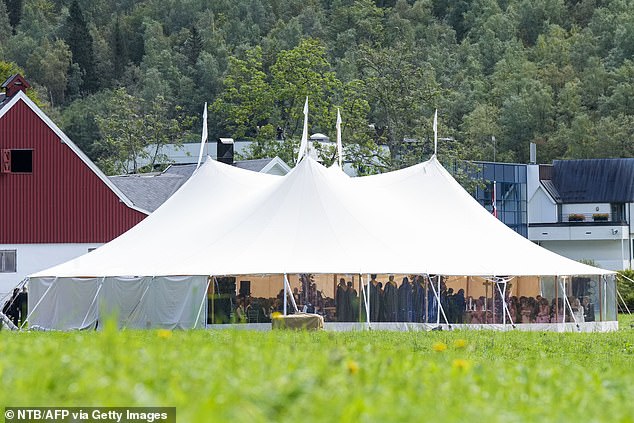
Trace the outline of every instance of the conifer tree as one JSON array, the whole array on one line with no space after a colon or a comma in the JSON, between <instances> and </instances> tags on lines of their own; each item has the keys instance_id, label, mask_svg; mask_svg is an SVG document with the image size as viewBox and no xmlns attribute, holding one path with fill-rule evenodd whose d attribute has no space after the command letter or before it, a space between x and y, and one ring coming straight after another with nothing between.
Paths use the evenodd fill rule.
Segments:
<instances>
[{"instance_id":1,"label":"conifer tree","mask_svg":"<svg viewBox=\"0 0 634 423\"><path fill-rule=\"evenodd\" d=\"M74 0L69 9L69 15L65 27L65 40L71 50L73 62L78 64L81 70L82 78L80 89L83 92L91 93L97 91L99 84L95 68L95 57L93 49L93 40L77 0Z\"/></svg>"}]
</instances>

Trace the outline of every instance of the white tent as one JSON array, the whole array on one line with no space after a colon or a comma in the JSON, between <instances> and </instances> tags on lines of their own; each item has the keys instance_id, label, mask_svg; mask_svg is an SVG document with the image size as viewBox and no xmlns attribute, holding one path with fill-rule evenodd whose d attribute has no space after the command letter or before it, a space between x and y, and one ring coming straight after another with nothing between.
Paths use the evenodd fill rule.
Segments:
<instances>
[{"instance_id":1,"label":"white tent","mask_svg":"<svg viewBox=\"0 0 634 423\"><path fill-rule=\"evenodd\" d=\"M132 280L137 292L125 307L119 307L120 321L133 326L193 327L201 324L201 309L206 293L204 286L209 275L312 273L337 273L358 274L381 273L432 274L473 276L528 275L604 275L614 273L575 262L543 249L517 234L487 212L459 185L434 158L424 163L391 173L351 179L306 157L287 176L279 177L251 173L209 159L176 194L144 221L118 238L89 254L30 276L29 309L36 309L30 320L32 325L62 329L83 327L93 324L103 309L112 308L112 297L120 296L123 288L117 290L116 285ZM93 287L73 300L74 317L56 317L65 306L58 302L69 296L55 294L62 286L72 291L78 277L89 278ZM150 293L167 283L164 279L179 277L178 285L189 294L177 301L176 296L160 298ZM146 313L156 307L178 310L161 318ZM182 308L183 301L201 305L197 307Z\"/></svg>"}]
</instances>

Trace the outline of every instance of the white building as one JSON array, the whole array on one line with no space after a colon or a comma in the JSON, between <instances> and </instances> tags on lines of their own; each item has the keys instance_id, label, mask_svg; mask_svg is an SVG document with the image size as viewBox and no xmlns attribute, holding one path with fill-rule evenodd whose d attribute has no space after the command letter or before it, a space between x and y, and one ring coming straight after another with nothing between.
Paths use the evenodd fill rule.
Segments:
<instances>
[{"instance_id":1,"label":"white building","mask_svg":"<svg viewBox=\"0 0 634 423\"><path fill-rule=\"evenodd\" d=\"M529 165L527 171L528 223L528 235L529 239L550 250L576 260L591 260L599 267L614 270L631 269L634 248L633 241L634 237L631 218L634 207L634 159L590 159L588 160L568 160L554 161L552 165Z\"/></svg>"}]
</instances>

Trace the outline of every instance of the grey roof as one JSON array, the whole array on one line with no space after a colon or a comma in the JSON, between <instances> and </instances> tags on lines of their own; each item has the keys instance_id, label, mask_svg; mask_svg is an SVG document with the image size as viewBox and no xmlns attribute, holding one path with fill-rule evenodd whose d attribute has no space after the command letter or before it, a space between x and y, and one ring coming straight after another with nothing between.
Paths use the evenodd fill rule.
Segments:
<instances>
[{"instance_id":1,"label":"grey roof","mask_svg":"<svg viewBox=\"0 0 634 423\"><path fill-rule=\"evenodd\" d=\"M171 195L173 195L188 178L181 175L169 174L164 173L162 174L140 174L116 176L108 177L112 182L132 201L134 205L149 212L152 212L165 202Z\"/></svg>"},{"instance_id":2,"label":"grey roof","mask_svg":"<svg viewBox=\"0 0 634 423\"><path fill-rule=\"evenodd\" d=\"M243 169L250 170L255 172L259 172L263 170L273 159L269 158L265 158L263 159L241 160L234 162L234 166Z\"/></svg>"},{"instance_id":3,"label":"grey roof","mask_svg":"<svg viewBox=\"0 0 634 423\"><path fill-rule=\"evenodd\" d=\"M552 180L541 180L540 182L544 188L549 194L555 202L560 203L562 202L562 198Z\"/></svg>"},{"instance_id":4,"label":"grey roof","mask_svg":"<svg viewBox=\"0 0 634 423\"><path fill-rule=\"evenodd\" d=\"M563 203L621 203L634 202L634 158L623 158L621 159L557 160L553 162L553 182L559 193Z\"/></svg>"}]
</instances>

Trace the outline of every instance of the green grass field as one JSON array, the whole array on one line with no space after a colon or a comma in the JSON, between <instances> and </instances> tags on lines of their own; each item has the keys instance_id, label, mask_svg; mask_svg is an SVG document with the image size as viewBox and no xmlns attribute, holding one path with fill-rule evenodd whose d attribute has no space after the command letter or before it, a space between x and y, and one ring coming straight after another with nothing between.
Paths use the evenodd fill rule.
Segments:
<instances>
[{"instance_id":1,"label":"green grass field","mask_svg":"<svg viewBox=\"0 0 634 423\"><path fill-rule=\"evenodd\" d=\"M24 333L0 332L0 393L2 406L176 406L178 422L228 421L233 422L430 421L451 422L634 422L634 331L631 317L623 317L618 333L547 333L474 331L410 332L364 332L348 333L275 331L267 332L231 331L115 331L71 333Z\"/></svg>"}]
</instances>

